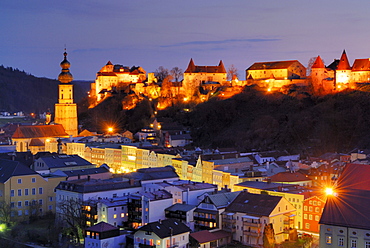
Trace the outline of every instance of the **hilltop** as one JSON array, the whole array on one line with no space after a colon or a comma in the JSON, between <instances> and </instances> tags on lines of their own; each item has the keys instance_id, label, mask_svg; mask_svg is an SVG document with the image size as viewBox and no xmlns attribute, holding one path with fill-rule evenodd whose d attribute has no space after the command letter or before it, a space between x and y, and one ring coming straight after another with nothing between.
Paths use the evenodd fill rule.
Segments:
<instances>
[{"instance_id":1,"label":"hilltop","mask_svg":"<svg viewBox=\"0 0 370 248\"><path fill-rule=\"evenodd\" d=\"M49 110L53 112L54 110L54 105L58 100L58 81L52 79L36 77L30 74L15 68L0 66L0 111L6 111L13 112L17 111L41 113ZM90 87L90 82L82 81L74 81L75 86L74 91L75 102L79 102L86 94Z\"/></svg>"}]
</instances>

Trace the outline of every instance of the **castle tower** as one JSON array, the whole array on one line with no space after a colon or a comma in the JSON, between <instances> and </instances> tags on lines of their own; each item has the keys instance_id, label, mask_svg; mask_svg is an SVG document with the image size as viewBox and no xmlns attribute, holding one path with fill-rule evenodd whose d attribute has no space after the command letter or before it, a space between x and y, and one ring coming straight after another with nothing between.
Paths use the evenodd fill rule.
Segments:
<instances>
[{"instance_id":1,"label":"castle tower","mask_svg":"<svg viewBox=\"0 0 370 248\"><path fill-rule=\"evenodd\" d=\"M73 101L73 84L71 84L73 77L69 70L70 64L67 59L67 54L65 50L64 55L64 60L60 64L62 70L58 77L59 82L60 80L59 89L59 96L58 103L55 104L55 117L54 122L60 124L64 127L66 133L73 136L77 136L78 134L77 106Z\"/></svg>"},{"instance_id":2,"label":"castle tower","mask_svg":"<svg viewBox=\"0 0 370 248\"><path fill-rule=\"evenodd\" d=\"M336 81L337 89L339 89L340 90L344 85L344 87L348 87L351 79L351 67L348 60L345 49L342 54L336 70Z\"/></svg>"}]
</instances>

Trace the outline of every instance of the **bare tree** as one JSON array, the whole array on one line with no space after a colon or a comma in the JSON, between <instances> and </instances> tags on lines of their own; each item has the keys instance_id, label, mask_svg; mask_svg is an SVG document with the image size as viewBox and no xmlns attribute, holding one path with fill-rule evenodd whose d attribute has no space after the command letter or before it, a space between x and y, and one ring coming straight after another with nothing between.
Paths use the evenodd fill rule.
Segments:
<instances>
[{"instance_id":1,"label":"bare tree","mask_svg":"<svg viewBox=\"0 0 370 248\"><path fill-rule=\"evenodd\" d=\"M164 66L161 66L157 69L156 70L154 74L158 81L158 82L162 83L165 78L169 76L169 71L168 69L163 67Z\"/></svg>"},{"instance_id":2,"label":"bare tree","mask_svg":"<svg viewBox=\"0 0 370 248\"><path fill-rule=\"evenodd\" d=\"M86 226L86 220L83 214L83 207L84 205L82 201L71 198L71 199L63 201L58 203L57 214L56 218L59 222L65 226L65 230L68 235L73 236L78 243L83 237L83 231Z\"/></svg>"},{"instance_id":3,"label":"bare tree","mask_svg":"<svg viewBox=\"0 0 370 248\"><path fill-rule=\"evenodd\" d=\"M170 72L171 76L175 79L175 82L178 82L179 80L183 75L183 70L178 67L173 67L175 68L172 68Z\"/></svg>"},{"instance_id":4,"label":"bare tree","mask_svg":"<svg viewBox=\"0 0 370 248\"><path fill-rule=\"evenodd\" d=\"M237 68L232 64L231 64L227 71L227 76L228 80L232 80L235 76L236 77L238 78L239 76Z\"/></svg>"}]
</instances>

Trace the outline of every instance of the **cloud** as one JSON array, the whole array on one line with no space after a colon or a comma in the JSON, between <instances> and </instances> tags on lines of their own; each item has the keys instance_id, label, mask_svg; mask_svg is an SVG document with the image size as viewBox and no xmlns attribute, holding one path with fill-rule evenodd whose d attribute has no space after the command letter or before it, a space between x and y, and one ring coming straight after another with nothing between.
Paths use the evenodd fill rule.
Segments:
<instances>
[{"instance_id":1,"label":"cloud","mask_svg":"<svg viewBox=\"0 0 370 248\"><path fill-rule=\"evenodd\" d=\"M203 41L194 41L178 43L167 45L162 45L161 47L167 48L165 47L179 47L183 46L200 45L205 45L224 44L236 43L245 42L251 43L260 42L272 42L279 41L282 39L270 38L256 38L252 39L229 39L223 40Z\"/></svg>"}]
</instances>

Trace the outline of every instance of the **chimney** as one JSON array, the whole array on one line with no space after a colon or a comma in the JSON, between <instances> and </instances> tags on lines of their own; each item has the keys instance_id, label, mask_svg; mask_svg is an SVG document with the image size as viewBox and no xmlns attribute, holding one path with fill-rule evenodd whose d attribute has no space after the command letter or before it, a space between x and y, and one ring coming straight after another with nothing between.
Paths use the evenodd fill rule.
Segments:
<instances>
[{"instance_id":1,"label":"chimney","mask_svg":"<svg viewBox=\"0 0 370 248\"><path fill-rule=\"evenodd\" d=\"M90 175L87 176L87 181L90 181Z\"/></svg>"},{"instance_id":2,"label":"chimney","mask_svg":"<svg viewBox=\"0 0 370 248\"><path fill-rule=\"evenodd\" d=\"M129 179L129 182L132 187L134 184L134 179Z\"/></svg>"},{"instance_id":3,"label":"chimney","mask_svg":"<svg viewBox=\"0 0 370 248\"><path fill-rule=\"evenodd\" d=\"M80 179L80 174L78 174L78 179Z\"/></svg>"}]
</instances>

